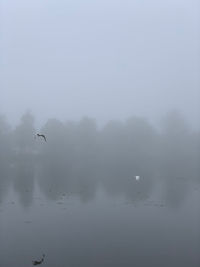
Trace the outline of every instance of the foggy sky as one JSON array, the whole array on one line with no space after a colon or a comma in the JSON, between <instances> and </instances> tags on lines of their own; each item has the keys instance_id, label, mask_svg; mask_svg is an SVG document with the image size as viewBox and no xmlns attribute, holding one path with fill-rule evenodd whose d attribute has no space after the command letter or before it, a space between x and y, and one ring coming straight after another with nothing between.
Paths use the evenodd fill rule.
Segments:
<instances>
[{"instance_id":1,"label":"foggy sky","mask_svg":"<svg viewBox=\"0 0 200 267\"><path fill-rule=\"evenodd\" d=\"M193 125L198 123L200 94L199 85L200 58L199 53L200 38L199 33L199 4L197 0L171 0L167 1L153 0L95 0L61 0L57 1L53 0L0 0L0 53L1 57L0 70L0 113L6 113L10 121L15 122L24 111L31 109L38 119L42 121L50 117L57 117L61 119L78 119L84 115L91 116L102 122L115 118L123 119L134 114L149 117L156 121L167 111L174 108L180 109Z\"/></svg>"}]
</instances>

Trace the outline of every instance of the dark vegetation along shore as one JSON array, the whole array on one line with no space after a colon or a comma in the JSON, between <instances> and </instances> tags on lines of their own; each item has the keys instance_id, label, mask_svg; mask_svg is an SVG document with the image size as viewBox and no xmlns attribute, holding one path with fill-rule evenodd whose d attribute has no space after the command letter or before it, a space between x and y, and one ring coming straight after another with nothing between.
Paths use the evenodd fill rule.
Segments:
<instances>
[{"instance_id":1,"label":"dark vegetation along shore","mask_svg":"<svg viewBox=\"0 0 200 267\"><path fill-rule=\"evenodd\" d=\"M131 117L124 122L116 121L110 121L104 127L98 128L94 119L85 117L78 122L68 121L63 123L57 119L49 119L39 131L47 136L47 142L39 138L34 138L36 132L34 121L34 116L30 113L25 113L15 128L10 127L3 115L0 119L0 201L2 201L11 183L15 190L20 192L22 202L26 205L30 205L35 179L44 193L50 198L57 199L58 194L71 191L82 192L81 198L89 199L94 196L96 185L100 183L110 192L114 194L125 193L133 199L137 197L135 192L142 191L141 198L146 198L155 185L154 179L163 179L174 188L176 187L175 181L187 179L198 181L200 170L199 164L200 152L200 131L191 130L184 118L179 112L174 111L167 114L163 120L160 129L151 125L147 119L140 117ZM129 182L136 174L143 178L139 183L141 188L134 187L129 190Z\"/></svg>"}]
</instances>

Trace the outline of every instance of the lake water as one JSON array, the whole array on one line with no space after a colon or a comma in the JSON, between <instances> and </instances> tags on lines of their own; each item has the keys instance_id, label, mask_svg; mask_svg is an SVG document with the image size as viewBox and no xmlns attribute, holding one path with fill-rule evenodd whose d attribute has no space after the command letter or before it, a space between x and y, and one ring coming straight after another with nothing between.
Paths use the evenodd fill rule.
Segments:
<instances>
[{"instance_id":1,"label":"lake water","mask_svg":"<svg viewBox=\"0 0 200 267\"><path fill-rule=\"evenodd\" d=\"M22 165L17 168L12 166L12 172L8 175L1 176L0 203L0 267L25 267L32 266L32 260L41 260L43 252L46 256L41 266L56 267L114 267L118 266L129 267L157 266L168 267L200 267L200 184L197 179L189 177L169 177L141 175L140 173L124 176L110 175L97 177L87 174L69 177L65 174L60 174L43 172L34 168L26 167ZM140 179L135 179L135 175L140 175Z\"/></svg>"}]
</instances>

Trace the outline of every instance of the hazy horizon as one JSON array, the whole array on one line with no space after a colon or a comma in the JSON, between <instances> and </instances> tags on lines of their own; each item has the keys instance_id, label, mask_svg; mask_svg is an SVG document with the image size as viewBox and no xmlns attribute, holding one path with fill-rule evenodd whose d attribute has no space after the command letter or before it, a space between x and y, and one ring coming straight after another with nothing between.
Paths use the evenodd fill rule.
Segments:
<instances>
[{"instance_id":1,"label":"hazy horizon","mask_svg":"<svg viewBox=\"0 0 200 267\"><path fill-rule=\"evenodd\" d=\"M200 74L200 4L199 0L30 0L0 0L0 267L28 267L40 262L42 266L57 267L200 267L200 209Z\"/></svg>"},{"instance_id":2,"label":"hazy horizon","mask_svg":"<svg viewBox=\"0 0 200 267\"><path fill-rule=\"evenodd\" d=\"M21 123L22 119L26 114L31 114L29 115L33 116L34 122L34 126L36 130L36 132L41 130L40 129L50 120L56 120L63 124L69 123L73 123L78 125L82 120L86 119L93 120L96 126L99 130L104 128L111 123L120 123L124 126L131 118L136 118L140 120L144 120L150 124L155 130L159 131L162 129L164 121L165 121L167 117L172 115L173 114L177 114L184 122L189 131L193 132L197 132L196 133L200 131L200 125L192 124L192 123L183 113L176 109L171 110L161 115L155 120L152 118L147 117L149 116L142 116L134 114L131 115L125 118L112 118L105 120L100 121L96 118L93 116L88 116L84 115L76 118L71 118L67 116L64 118L60 118L55 116L53 117L49 117L41 119L34 114L31 109L26 109L18 118L17 116L15 121L11 120L5 113L0 113L0 118L5 121L6 124L14 130Z\"/></svg>"},{"instance_id":3,"label":"hazy horizon","mask_svg":"<svg viewBox=\"0 0 200 267\"><path fill-rule=\"evenodd\" d=\"M199 86L200 58L199 49L200 43L199 28L199 2L195 0L171 0L163 3L157 0L149 1L111 1L100 0L93 2L88 0L83 3L79 0L75 1L32 0L28 1L22 0L17 1L5 0L0 0L1 16L0 20L1 50L2 59L0 65L1 84L0 113L5 113L11 123L16 123L19 117L28 109L32 110L40 124L51 117L56 117L62 120L68 119L77 120L83 116L94 117L101 124L111 119L123 120L133 115L147 117L152 121L157 122L161 116L172 109L179 109L194 127L198 127L200 110L199 104L200 94Z\"/></svg>"}]
</instances>

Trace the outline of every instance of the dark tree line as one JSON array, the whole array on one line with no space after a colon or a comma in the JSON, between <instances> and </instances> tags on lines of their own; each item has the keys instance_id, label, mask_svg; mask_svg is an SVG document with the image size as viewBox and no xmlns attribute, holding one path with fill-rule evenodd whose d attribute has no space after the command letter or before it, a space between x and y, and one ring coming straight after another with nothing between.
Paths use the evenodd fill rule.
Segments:
<instances>
[{"instance_id":1,"label":"dark tree line","mask_svg":"<svg viewBox=\"0 0 200 267\"><path fill-rule=\"evenodd\" d=\"M4 117L0 115L0 199L14 176L14 187L21 195L22 202L24 198L28 204L34 185L36 175L40 186L49 197L56 198L58 194L69 189L74 192L78 192L82 190L81 197L85 199L91 198L94 194L97 182L101 181L107 190L115 194L126 192L132 199L137 198L136 194L141 186L143 194L139 197L144 198L148 195L152 188L153 181L156 177L165 179L167 184L173 184L174 179L187 177L193 180L199 179L200 173L199 163L200 155L200 132L191 130L183 116L176 110L167 114L163 120L160 128L153 127L146 118L133 116L124 122L116 121L110 121L103 128L98 128L95 120L87 117L82 118L79 122L62 122L57 119L49 119L39 131L47 136L47 143L41 138L34 138L36 133L34 116L28 112L24 114L15 128L10 127ZM129 191L128 178L138 175L146 178L144 184L137 185Z\"/></svg>"},{"instance_id":2,"label":"dark tree line","mask_svg":"<svg viewBox=\"0 0 200 267\"><path fill-rule=\"evenodd\" d=\"M47 143L44 143L42 139L34 138L36 132L33 115L28 112L23 115L18 125L13 129L9 126L4 117L0 115L0 164L3 169L9 161L11 163L23 155L30 158L41 161L54 163L71 171L95 171L97 167L103 173L109 170L124 175L131 172L138 173L153 173L161 168L172 174L181 176L185 174L184 165L189 173L193 169L199 170L200 133L191 131L182 115L178 112L174 111L166 115L163 121L162 126L158 129L152 126L147 119L139 117L131 117L126 122L114 121L108 122L102 129L98 129L97 125L94 119L85 117L78 122L62 122L56 119L49 119L45 124L40 131L47 136Z\"/></svg>"}]
</instances>

